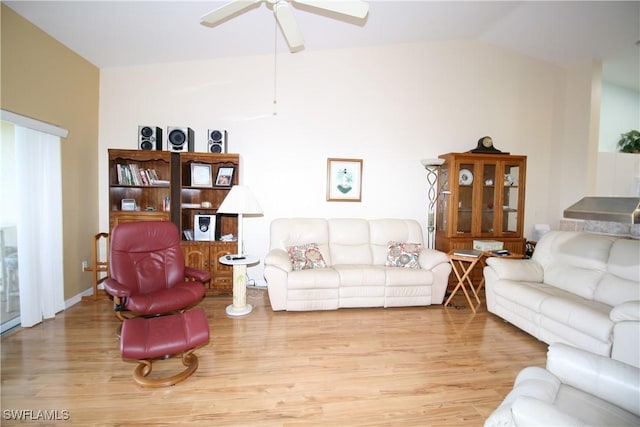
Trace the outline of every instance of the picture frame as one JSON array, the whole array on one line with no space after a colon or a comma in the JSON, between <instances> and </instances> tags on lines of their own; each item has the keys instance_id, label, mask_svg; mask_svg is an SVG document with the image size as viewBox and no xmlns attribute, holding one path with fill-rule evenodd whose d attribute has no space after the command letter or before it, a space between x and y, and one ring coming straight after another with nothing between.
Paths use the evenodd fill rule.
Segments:
<instances>
[{"instance_id":1,"label":"picture frame","mask_svg":"<svg viewBox=\"0 0 640 427\"><path fill-rule=\"evenodd\" d=\"M195 163L191 163L191 187L213 187L212 178L211 165L209 164Z\"/></svg>"},{"instance_id":2,"label":"picture frame","mask_svg":"<svg viewBox=\"0 0 640 427\"><path fill-rule=\"evenodd\" d=\"M361 202L362 192L362 177L363 163L362 159L332 158L327 158L327 178L326 201L349 202Z\"/></svg>"},{"instance_id":3,"label":"picture frame","mask_svg":"<svg viewBox=\"0 0 640 427\"><path fill-rule=\"evenodd\" d=\"M233 184L233 178L235 171L235 166L221 166L218 170L216 178L215 185L219 187L231 187Z\"/></svg>"}]
</instances>

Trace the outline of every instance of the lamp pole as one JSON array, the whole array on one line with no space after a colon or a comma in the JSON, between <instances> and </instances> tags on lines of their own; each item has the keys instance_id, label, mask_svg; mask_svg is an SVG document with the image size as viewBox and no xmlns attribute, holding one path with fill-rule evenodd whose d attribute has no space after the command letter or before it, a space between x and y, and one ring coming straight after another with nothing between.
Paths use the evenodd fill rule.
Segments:
<instances>
[{"instance_id":1,"label":"lamp pole","mask_svg":"<svg viewBox=\"0 0 640 427\"><path fill-rule=\"evenodd\" d=\"M428 193L428 202L427 243L428 248L435 249L435 205L437 197L436 187L439 169L444 162L444 159L423 159L421 162L425 168L427 173Z\"/></svg>"}]
</instances>

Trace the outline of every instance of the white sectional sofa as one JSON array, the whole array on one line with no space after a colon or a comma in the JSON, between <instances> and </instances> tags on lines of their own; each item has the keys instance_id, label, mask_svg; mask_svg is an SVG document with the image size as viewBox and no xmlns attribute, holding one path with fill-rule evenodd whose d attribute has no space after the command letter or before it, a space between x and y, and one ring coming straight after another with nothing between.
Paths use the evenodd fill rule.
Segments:
<instances>
[{"instance_id":1,"label":"white sectional sofa","mask_svg":"<svg viewBox=\"0 0 640 427\"><path fill-rule=\"evenodd\" d=\"M634 366L640 366L640 240L581 232L552 231L545 234L537 244L532 258L528 260L505 259L497 257L488 258L484 272L488 310L542 341L549 344L560 342L584 349L593 353L613 358Z\"/></svg>"},{"instance_id":2,"label":"white sectional sofa","mask_svg":"<svg viewBox=\"0 0 640 427\"><path fill-rule=\"evenodd\" d=\"M293 311L326 310L348 307L377 307L422 306L442 303L451 269L447 255L439 251L425 248L420 224L416 220L396 219L376 219L372 220L344 218L329 219L313 218L283 218L272 221L270 229L270 249L264 261L264 272L272 309Z\"/></svg>"}]
</instances>

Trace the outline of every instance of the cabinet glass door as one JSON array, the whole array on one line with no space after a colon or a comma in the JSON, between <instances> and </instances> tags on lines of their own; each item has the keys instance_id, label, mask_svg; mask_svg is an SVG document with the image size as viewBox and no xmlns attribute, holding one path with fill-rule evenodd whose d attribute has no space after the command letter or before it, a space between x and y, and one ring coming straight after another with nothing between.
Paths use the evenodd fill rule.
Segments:
<instances>
[{"instance_id":1,"label":"cabinet glass door","mask_svg":"<svg viewBox=\"0 0 640 427\"><path fill-rule=\"evenodd\" d=\"M471 233L472 229L473 215L473 197L474 179L481 179L481 177L475 177L474 163L461 163L459 173L459 191L457 199L458 204L457 211L457 233Z\"/></svg>"},{"instance_id":2,"label":"cabinet glass door","mask_svg":"<svg viewBox=\"0 0 640 427\"><path fill-rule=\"evenodd\" d=\"M502 233L518 233L519 214L520 215L518 203L519 197L519 191L520 167L516 164L506 164L505 167L503 181L503 204L502 208L503 212L502 227Z\"/></svg>"},{"instance_id":3,"label":"cabinet glass door","mask_svg":"<svg viewBox=\"0 0 640 427\"><path fill-rule=\"evenodd\" d=\"M495 208L494 204L495 200L496 168L496 164L483 164L483 171L482 182L478 183L482 189L482 193L481 210L482 214L481 218L481 233L493 233L494 231Z\"/></svg>"}]
</instances>

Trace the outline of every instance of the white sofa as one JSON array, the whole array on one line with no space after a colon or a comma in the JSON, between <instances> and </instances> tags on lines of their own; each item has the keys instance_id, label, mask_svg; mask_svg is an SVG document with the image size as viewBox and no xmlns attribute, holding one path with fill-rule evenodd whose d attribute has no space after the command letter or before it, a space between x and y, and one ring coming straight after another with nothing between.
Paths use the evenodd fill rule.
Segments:
<instances>
[{"instance_id":1,"label":"white sofa","mask_svg":"<svg viewBox=\"0 0 640 427\"><path fill-rule=\"evenodd\" d=\"M501 404L485 421L484 427L529 426L640 426L640 369L625 363L569 346L559 343L549 346L546 369L538 367L526 367L517 376L512 389Z\"/></svg>"},{"instance_id":2,"label":"white sofa","mask_svg":"<svg viewBox=\"0 0 640 427\"><path fill-rule=\"evenodd\" d=\"M484 271L487 308L491 312L546 343L560 342L584 349L596 354L614 358L635 366L640 366L640 240L581 232L552 231L545 234L537 244L532 258L528 260L505 259L497 257L488 258Z\"/></svg>"},{"instance_id":3,"label":"white sofa","mask_svg":"<svg viewBox=\"0 0 640 427\"><path fill-rule=\"evenodd\" d=\"M270 247L264 261L264 276L266 280L271 306L274 311L285 310L291 311L326 310L348 307L377 307L422 306L442 303L451 269L447 255L442 252L425 248L420 224L416 220L394 219L376 219L372 220L344 218L329 219L313 218L282 218L272 221L270 228ZM314 268L295 269L289 252L297 253L295 249L308 247L305 245L316 246L325 262ZM385 265L389 258L389 242L418 243L422 246L413 256L404 255L397 259L418 268Z\"/></svg>"}]
</instances>

